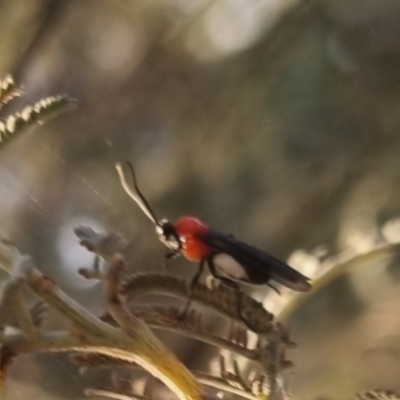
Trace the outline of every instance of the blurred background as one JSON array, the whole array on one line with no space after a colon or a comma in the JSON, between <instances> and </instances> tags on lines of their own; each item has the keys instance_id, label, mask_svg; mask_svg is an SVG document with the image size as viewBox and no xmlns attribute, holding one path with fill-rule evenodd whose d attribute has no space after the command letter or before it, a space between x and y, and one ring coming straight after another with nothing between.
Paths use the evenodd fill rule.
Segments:
<instances>
[{"instance_id":1,"label":"blurred background","mask_svg":"<svg viewBox=\"0 0 400 400\"><path fill-rule=\"evenodd\" d=\"M297 248L312 259L316 249L327 256L338 253L370 251L382 238L399 241L397 218L400 214L400 3L395 0L109 0L0 0L0 76L11 73L27 94L2 110L2 118L47 95L66 94L79 100L79 108L19 137L0 153L0 233L12 240L68 293L95 313L102 310L100 287L78 276L76 269L92 262L91 256L79 248L71 228L80 224L122 233L128 240L126 255L133 271L159 270L164 249L154 234L152 225L121 189L113 163L128 160L135 165L140 185L157 215L173 220L184 214L195 214L215 229L233 234L286 260ZM298 349L288 355L297 365L287 376L288 389L296 399L342 399L361 389L373 387L400 390L400 320L397 309L400 298L398 258L379 257L348 270L301 305L290 321ZM63 356L24 357L14 370L15 381L10 383L7 398L24 398L37 392L42 398L80 398L85 383ZM192 368L207 369L209 355L196 343L164 334L163 338ZM179 259L168 270L189 277L194 273L194 265ZM52 367L37 369L38 361ZM257 294L261 301L265 290Z\"/></svg>"}]
</instances>

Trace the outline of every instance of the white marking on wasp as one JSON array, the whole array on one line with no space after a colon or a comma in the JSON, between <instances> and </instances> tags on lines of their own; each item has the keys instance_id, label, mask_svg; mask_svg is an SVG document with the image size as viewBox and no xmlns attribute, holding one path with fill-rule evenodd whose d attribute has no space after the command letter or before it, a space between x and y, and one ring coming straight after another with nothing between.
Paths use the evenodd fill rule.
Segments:
<instances>
[{"instance_id":1,"label":"white marking on wasp","mask_svg":"<svg viewBox=\"0 0 400 400\"><path fill-rule=\"evenodd\" d=\"M241 264L236 261L233 257L225 253L218 253L213 259L214 262L217 268L220 272L227 277L239 280L248 281L249 279L248 275L247 275L246 271Z\"/></svg>"}]
</instances>

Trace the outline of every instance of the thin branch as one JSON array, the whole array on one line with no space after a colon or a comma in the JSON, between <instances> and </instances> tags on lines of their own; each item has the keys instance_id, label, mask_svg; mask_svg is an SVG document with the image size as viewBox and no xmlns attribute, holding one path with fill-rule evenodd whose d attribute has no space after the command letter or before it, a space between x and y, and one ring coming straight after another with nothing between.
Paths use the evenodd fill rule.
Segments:
<instances>
[{"instance_id":1,"label":"thin branch","mask_svg":"<svg viewBox=\"0 0 400 400\"><path fill-rule=\"evenodd\" d=\"M374 248L367 252L350 256L346 255L328 259L321 263L319 273L313 281L313 289L309 292L302 294L295 293L293 292L284 306L276 315L276 319L280 321L285 321L306 301L318 291L325 287L330 282L344 273L361 264L366 264L380 257L393 256L396 252L400 251L400 243L385 243Z\"/></svg>"},{"instance_id":2,"label":"thin branch","mask_svg":"<svg viewBox=\"0 0 400 400\"><path fill-rule=\"evenodd\" d=\"M56 36L55 28L61 26L61 19L64 18L67 13L66 7L68 7L69 3L56 0L47 0L46 4L40 8L40 22L33 32L29 36L30 41L27 44L23 52L19 58L13 72L13 76L20 77L26 74L32 67L32 61L36 60L36 58L41 46L45 45L46 38L50 38Z\"/></svg>"}]
</instances>

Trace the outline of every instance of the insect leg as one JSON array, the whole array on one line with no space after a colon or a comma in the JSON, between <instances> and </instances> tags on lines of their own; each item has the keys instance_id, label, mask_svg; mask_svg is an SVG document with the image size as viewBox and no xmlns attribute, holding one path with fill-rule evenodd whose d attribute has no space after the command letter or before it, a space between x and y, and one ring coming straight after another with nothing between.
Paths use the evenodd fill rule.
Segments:
<instances>
[{"instance_id":1,"label":"insect leg","mask_svg":"<svg viewBox=\"0 0 400 400\"><path fill-rule=\"evenodd\" d=\"M165 271L166 271L167 267L167 262L175 259L179 257L181 254L179 250L168 250L166 254L163 256L162 265L162 270Z\"/></svg>"},{"instance_id":2,"label":"insect leg","mask_svg":"<svg viewBox=\"0 0 400 400\"><path fill-rule=\"evenodd\" d=\"M230 279L223 276L218 275L215 265L212 259L208 259L207 261L209 269L214 278L217 279L227 286L237 291L240 291L239 285L234 281Z\"/></svg>"},{"instance_id":3,"label":"insect leg","mask_svg":"<svg viewBox=\"0 0 400 400\"><path fill-rule=\"evenodd\" d=\"M189 295L186 303L184 308L177 318L180 320L184 320L189 309L192 301L192 293L193 289L197 284L202 273L204 269L205 263L205 259L202 259L199 264L199 266L198 270L192 279L189 286Z\"/></svg>"},{"instance_id":4,"label":"insect leg","mask_svg":"<svg viewBox=\"0 0 400 400\"><path fill-rule=\"evenodd\" d=\"M278 295L281 295L281 293L279 289L278 289L274 286L268 282L267 281L266 285L276 292Z\"/></svg>"},{"instance_id":5,"label":"insect leg","mask_svg":"<svg viewBox=\"0 0 400 400\"><path fill-rule=\"evenodd\" d=\"M233 281L228 278L221 276L217 273L215 265L212 258L211 258L207 260L207 261L209 269L214 278L218 279L226 285L235 290L236 294L236 307L237 314L242 322L251 330L253 330L253 329L249 324L247 320L243 317L242 312L241 298L242 299L241 293L242 293L239 286L237 282Z\"/></svg>"}]
</instances>

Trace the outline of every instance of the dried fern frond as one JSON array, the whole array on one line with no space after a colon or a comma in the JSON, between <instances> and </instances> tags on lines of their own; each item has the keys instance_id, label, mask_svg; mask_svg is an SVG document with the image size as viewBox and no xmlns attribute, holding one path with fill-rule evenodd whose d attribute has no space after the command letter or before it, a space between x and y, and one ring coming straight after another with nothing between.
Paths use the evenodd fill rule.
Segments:
<instances>
[{"instance_id":1,"label":"dried fern frond","mask_svg":"<svg viewBox=\"0 0 400 400\"><path fill-rule=\"evenodd\" d=\"M4 78L0 79L0 110L6 104L16 97L19 97L22 93L23 92L22 88L17 85L14 81L11 75L6 75Z\"/></svg>"},{"instance_id":2,"label":"dried fern frond","mask_svg":"<svg viewBox=\"0 0 400 400\"><path fill-rule=\"evenodd\" d=\"M211 290L202 284L198 284L191 290L187 281L181 278L168 274L154 273L148 273L144 274L134 274L130 276L120 285L120 293L128 297L130 303L136 298L148 294L162 294L184 299L191 295L194 302L201 304L211 309L222 316L229 318L239 323L243 324L241 317L244 317L252 327L253 331L259 334L266 334L270 332L273 326L273 315L266 310L261 304L246 294L241 292L241 307L242 315L239 316L237 310L237 293L230 288L223 285L216 290Z\"/></svg>"},{"instance_id":3,"label":"dried fern frond","mask_svg":"<svg viewBox=\"0 0 400 400\"><path fill-rule=\"evenodd\" d=\"M29 313L31 318L34 325L34 326L39 327L42 325L43 321L47 315L48 307L45 302L40 301L36 301L29 309Z\"/></svg>"},{"instance_id":4,"label":"dried fern frond","mask_svg":"<svg viewBox=\"0 0 400 400\"><path fill-rule=\"evenodd\" d=\"M9 116L4 121L0 121L0 146L3 146L7 142L10 137L14 137L19 133L35 124L42 124L47 120L69 109L77 104L76 100L70 98L66 96L60 96L48 97L39 101L32 106L25 107L22 111Z\"/></svg>"},{"instance_id":5,"label":"dried fern frond","mask_svg":"<svg viewBox=\"0 0 400 400\"><path fill-rule=\"evenodd\" d=\"M69 360L73 363L79 366L87 367L94 366L92 367L108 366L112 367L121 366L130 366L135 364L113 357L104 354L92 352L90 353L84 353L78 352L80 353L74 353L69 356Z\"/></svg>"},{"instance_id":6,"label":"dried fern frond","mask_svg":"<svg viewBox=\"0 0 400 400\"><path fill-rule=\"evenodd\" d=\"M16 354L11 351L6 345L2 345L0 349L0 398L3 398L2 393L3 395L3 390L8 371L12 364L14 358L15 358Z\"/></svg>"},{"instance_id":7,"label":"dried fern frond","mask_svg":"<svg viewBox=\"0 0 400 400\"><path fill-rule=\"evenodd\" d=\"M202 313L195 310L190 310L186 318L182 321L179 317L181 311L180 308L156 305L141 307L131 307L130 310L138 317L142 319L151 327L156 329L160 329L180 334L192 339L198 340L220 349L224 349L258 363L264 363L262 357L262 351L258 348L252 349L247 346L247 332L244 328L238 327L235 323L231 330L235 332L230 334L229 338L225 338L217 334L210 333L204 329L201 323ZM108 313L101 317L101 320L108 323L116 326L116 323ZM236 341L240 337L241 342Z\"/></svg>"},{"instance_id":8,"label":"dried fern frond","mask_svg":"<svg viewBox=\"0 0 400 400\"><path fill-rule=\"evenodd\" d=\"M372 389L355 394L354 398L358 400L400 400L400 396L392 391L388 390Z\"/></svg>"},{"instance_id":9,"label":"dried fern frond","mask_svg":"<svg viewBox=\"0 0 400 400\"><path fill-rule=\"evenodd\" d=\"M150 400L148 397L136 394L131 394L119 393L115 391L104 388L91 388L86 390L85 391L85 396L90 398L93 397L101 397L109 399L122 400Z\"/></svg>"}]
</instances>

